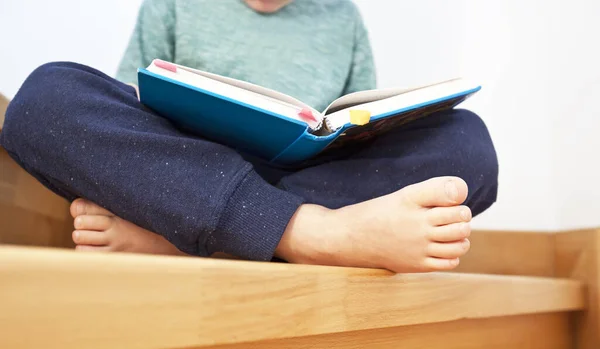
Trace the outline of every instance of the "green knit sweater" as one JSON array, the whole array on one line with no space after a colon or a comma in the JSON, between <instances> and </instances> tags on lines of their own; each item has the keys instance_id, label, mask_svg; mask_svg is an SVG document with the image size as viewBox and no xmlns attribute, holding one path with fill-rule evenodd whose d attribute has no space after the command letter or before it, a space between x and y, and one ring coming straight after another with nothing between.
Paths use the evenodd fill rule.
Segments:
<instances>
[{"instance_id":1,"label":"green knit sweater","mask_svg":"<svg viewBox=\"0 0 600 349\"><path fill-rule=\"evenodd\" d=\"M118 71L117 79L127 83L137 83L137 69L147 66L156 58L261 85L288 94L320 110L324 109L331 101L345 94L376 87L374 64L368 35L356 6L349 0L296 0L276 13L270 14L257 13L248 7L243 0L145 0L141 7L134 32Z\"/></svg>"}]
</instances>

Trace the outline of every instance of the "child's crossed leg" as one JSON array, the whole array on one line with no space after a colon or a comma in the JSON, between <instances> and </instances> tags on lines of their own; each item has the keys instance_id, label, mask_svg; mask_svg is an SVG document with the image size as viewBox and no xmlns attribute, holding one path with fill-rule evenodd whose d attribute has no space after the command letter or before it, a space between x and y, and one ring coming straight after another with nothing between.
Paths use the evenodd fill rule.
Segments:
<instances>
[{"instance_id":1,"label":"child's crossed leg","mask_svg":"<svg viewBox=\"0 0 600 349\"><path fill-rule=\"evenodd\" d=\"M181 252L199 256L208 256L220 252L251 260L269 260L275 255L291 262L355 266L381 267L400 272L451 269L468 248L470 214L462 202L476 215L488 208L496 199L498 169L495 151L485 125L475 114L462 110L439 113L387 134L370 143L340 155L338 159L286 173L275 180L268 166L260 162L250 163L229 148L184 134L139 103L134 89L88 67L67 63L43 65L29 77L11 104L0 140L2 144L21 165L51 189L69 199L84 197L107 209L95 211L95 223L77 220L78 229L112 232L112 239L96 234L101 240L98 245L143 252L178 253L171 244ZM112 218L110 211L131 223ZM135 233L143 239L129 239ZM82 246L98 244L80 241Z\"/></svg>"}]
</instances>

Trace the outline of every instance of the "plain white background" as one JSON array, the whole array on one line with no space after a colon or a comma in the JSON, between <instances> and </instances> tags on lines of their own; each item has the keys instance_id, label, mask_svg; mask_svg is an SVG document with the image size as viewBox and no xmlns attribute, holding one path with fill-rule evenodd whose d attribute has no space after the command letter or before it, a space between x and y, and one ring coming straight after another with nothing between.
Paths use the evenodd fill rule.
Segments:
<instances>
[{"instance_id":1,"label":"plain white background","mask_svg":"<svg viewBox=\"0 0 600 349\"><path fill-rule=\"evenodd\" d=\"M356 0L370 31L381 86L406 86L456 76L478 79L483 86L482 92L465 105L481 115L487 123L497 148L500 164L500 190L498 204L474 221L477 228L549 231L573 228L600 226L600 187L597 183L600 173L597 154L600 149L600 107L596 101L600 98L600 21L596 20L600 10L600 0L513 0L493 1L471 0L422 0L416 1ZM130 35L141 0L114 0L92 1L68 0L0 0L0 91L11 98L31 70L45 62L59 60L78 61L113 75Z\"/></svg>"}]
</instances>

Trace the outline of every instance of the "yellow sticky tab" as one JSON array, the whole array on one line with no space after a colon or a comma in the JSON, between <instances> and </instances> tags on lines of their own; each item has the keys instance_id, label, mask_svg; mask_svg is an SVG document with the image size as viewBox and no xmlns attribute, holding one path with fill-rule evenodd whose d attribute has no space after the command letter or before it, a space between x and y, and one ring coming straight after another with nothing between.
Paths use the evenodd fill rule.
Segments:
<instances>
[{"instance_id":1,"label":"yellow sticky tab","mask_svg":"<svg viewBox=\"0 0 600 349\"><path fill-rule=\"evenodd\" d=\"M355 125L364 125L369 123L370 121L371 114L369 111L361 110L350 110L350 122Z\"/></svg>"}]
</instances>

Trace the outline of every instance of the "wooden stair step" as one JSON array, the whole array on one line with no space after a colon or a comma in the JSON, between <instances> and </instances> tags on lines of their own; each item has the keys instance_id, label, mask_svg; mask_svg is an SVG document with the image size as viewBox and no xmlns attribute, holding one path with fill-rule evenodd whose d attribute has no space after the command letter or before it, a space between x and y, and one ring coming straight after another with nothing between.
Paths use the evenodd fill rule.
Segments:
<instances>
[{"instance_id":1,"label":"wooden stair step","mask_svg":"<svg viewBox=\"0 0 600 349\"><path fill-rule=\"evenodd\" d=\"M395 274L381 270L341 268L173 257L118 254L83 254L68 250L6 247L0 247L0 324L3 334L0 338L0 347L5 348L116 348L197 348L215 345L233 344L399 327L532 314L556 313L582 310L585 306L584 286L578 281L550 278L450 273L415 274Z\"/></svg>"},{"instance_id":2,"label":"wooden stair step","mask_svg":"<svg viewBox=\"0 0 600 349\"><path fill-rule=\"evenodd\" d=\"M392 348L413 349L545 349L564 349L573 348L571 319L568 313L548 313L478 319L470 319L420 325L414 325L359 331L336 333L332 334L235 344L209 347L213 349L329 349L335 348L352 349L388 349Z\"/></svg>"}]
</instances>

